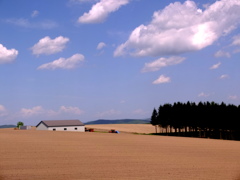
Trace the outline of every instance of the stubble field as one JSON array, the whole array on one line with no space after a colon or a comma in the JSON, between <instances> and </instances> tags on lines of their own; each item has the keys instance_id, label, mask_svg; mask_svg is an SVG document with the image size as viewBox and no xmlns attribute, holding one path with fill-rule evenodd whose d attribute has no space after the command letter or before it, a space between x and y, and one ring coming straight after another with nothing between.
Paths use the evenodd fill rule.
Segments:
<instances>
[{"instance_id":1,"label":"stubble field","mask_svg":"<svg viewBox=\"0 0 240 180\"><path fill-rule=\"evenodd\" d=\"M125 133L116 134L92 132L78 133L80 132L62 132L27 130L0 129L0 180L24 179L22 180L35 179L43 180L50 179L107 179L127 179L131 180L152 179L195 179L212 179L238 179L240 176L240 141L234 141L175 137L169 137L146 135L140 135Z\"/></svg>"},{"instance_id":2,"label":"stubble field","mask_svg":"<svg viewBox=\"0 0 240 180\"><path fill-rule=\"evenodd\" d=\"M97 131L105 131L105 132L110 130L113 129L117 130L124 133L126 132L135 133L144 133L148 134L151 133L155 133L155 127L150 124L102 124L98 125L86 125L87 128L92 128L96 130ZM158 130L159 132L159 127Z\"/></svg>"}]
</instances>

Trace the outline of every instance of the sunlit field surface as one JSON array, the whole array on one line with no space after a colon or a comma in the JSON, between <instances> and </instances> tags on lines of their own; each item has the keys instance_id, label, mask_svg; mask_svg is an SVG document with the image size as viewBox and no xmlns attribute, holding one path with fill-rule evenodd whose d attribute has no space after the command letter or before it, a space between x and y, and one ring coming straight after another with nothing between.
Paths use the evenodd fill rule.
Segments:
<instances>
[{"instance_id":1,"label":"sunlit field surface","mask_svg":"<svg viewBox=\"0 0 240 180\"><path fill-rule=\"evenodd\" d=\"M24 179L22 180L35 179L43 180L62 179L128 179L132 180L151 179L200 179L210 179L220 179L224 180L229 179L238 179L240 176L240 142L236 141L175 137L145 135L141 135L126 133L115 134L111 133L91 132L62 132L26 130L0 129L0 180ZM121 131L122 127L119 124L119 128L113 127ZM128 126L132 129L132 124ZM154 133L154 127L151 127Z\"/></svg>"}]
</instances>

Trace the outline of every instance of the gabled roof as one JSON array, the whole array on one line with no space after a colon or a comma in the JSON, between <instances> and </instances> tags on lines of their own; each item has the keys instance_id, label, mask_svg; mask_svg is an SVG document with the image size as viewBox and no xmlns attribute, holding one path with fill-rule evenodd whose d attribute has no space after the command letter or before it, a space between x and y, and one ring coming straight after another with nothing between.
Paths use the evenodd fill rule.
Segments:
<instances>
[{"instance_id":1,"label":"gabled roof","mask_svg":"<svg viewBox=\"0 0 240 180\"><path fill-rule=\"evenodd\" d=\"M84 124L79 120L43 120L45 121L41 121L36 127L37 127L42 123L47 127L56 127L71 126L84 126Z\"/></svg>"}]
</instances>

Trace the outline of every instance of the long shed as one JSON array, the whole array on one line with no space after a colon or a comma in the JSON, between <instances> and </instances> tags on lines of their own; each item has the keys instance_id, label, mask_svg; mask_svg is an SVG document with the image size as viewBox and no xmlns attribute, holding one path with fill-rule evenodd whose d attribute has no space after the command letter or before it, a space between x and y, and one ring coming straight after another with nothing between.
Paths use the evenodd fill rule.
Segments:
<instances>
[{"instance_id":1,"label":"long shed","mask_svg":"<svg viewBox=\"0 0 240 180\"><path fill-rule=\"evenodd\" d=\"M83 123L79 120L45 120L40 122L39 122L36 127L37 130L42 130L59 131L72 131L85 132L85 127Z\"/></svg>"}]
</instances>

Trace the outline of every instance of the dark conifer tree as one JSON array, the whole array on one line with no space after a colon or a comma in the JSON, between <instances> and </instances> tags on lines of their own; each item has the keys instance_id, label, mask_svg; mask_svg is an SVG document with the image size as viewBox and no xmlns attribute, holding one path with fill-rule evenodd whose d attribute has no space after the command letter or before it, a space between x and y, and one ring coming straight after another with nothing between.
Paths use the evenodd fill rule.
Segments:
<instances>
[{"instance_id":1,"label":"dark conifer tree","mask_svg":"<svg viewBox=\"0 0 240 180\"><path fill-rule=\"evenodd\" d=\"M158 114L155 108L154 109L152 113L151 120L150 124L151 123L154 127L155 125L155 130L157 134L157 130L158 120L157 118Z\"/></svg>"}]
</instances>

